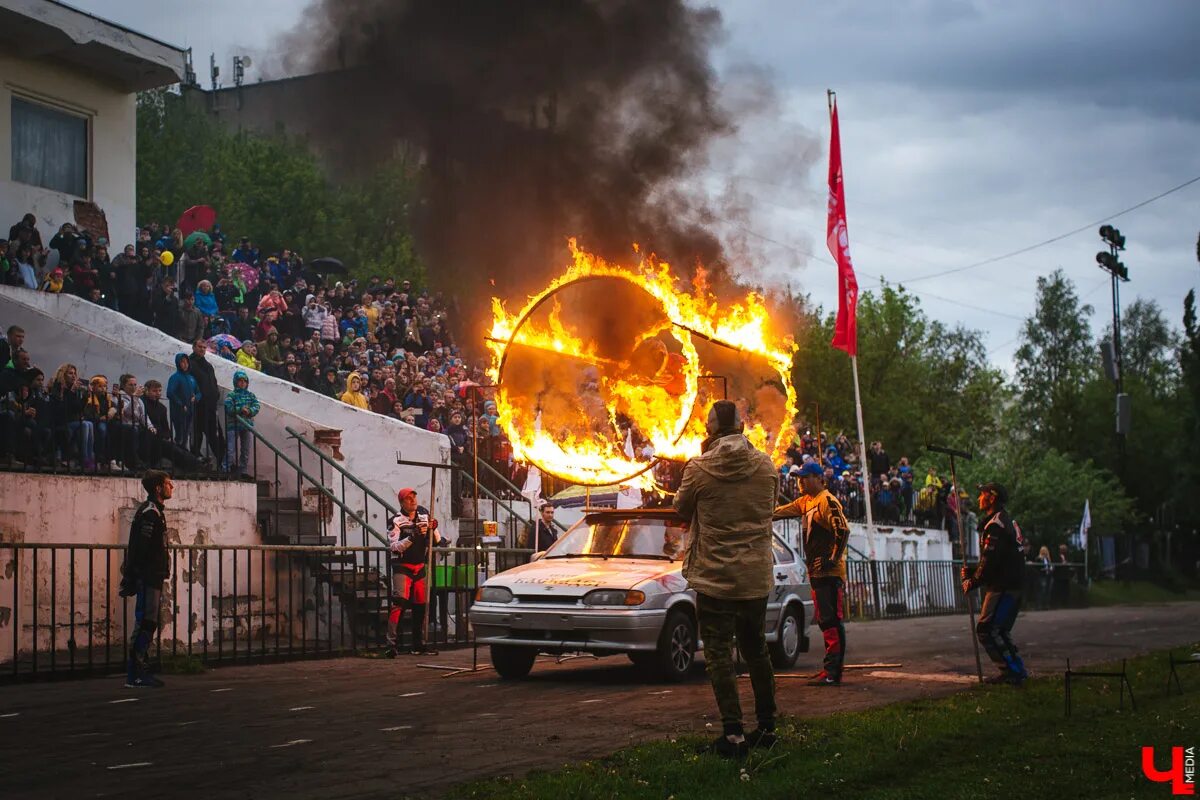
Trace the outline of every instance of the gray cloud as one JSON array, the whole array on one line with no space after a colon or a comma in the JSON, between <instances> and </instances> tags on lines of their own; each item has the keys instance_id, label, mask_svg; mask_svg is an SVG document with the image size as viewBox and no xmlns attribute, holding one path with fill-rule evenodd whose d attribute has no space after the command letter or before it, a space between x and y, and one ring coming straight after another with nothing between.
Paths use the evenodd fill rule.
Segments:
<instances>
[{"instance_id":1,"label":"gray cloud","mask_svg":"<svg viewBox=\"0 0 1200 800\"><path fill-rule=\"evenodd\" d=\"M736 256L735 263L756 281L793 285L829 306L834 302L835 270L806 254L828 259L824 246L825 87L839 90L852 248L864 288L874 284L867 274L900 281L971 263L1055 236L1200 174L1200 4L1187 0L1075 3L914 1L797 3L792 0L731 0L719 3L729 33L719 55L724 79L738 81L746 64L765 70L785 100L778 118L747 120L736 138L714 144L710 171L693 179L693 188L729 200L723 207L750 211L712 222ZM1106 277L1093 262L1100 240L1088 231L1010 260L944 278L912 284L935 318L984 329L996 364L1009 369L1021 318L1032 311L1036 277L1062 266L1097 310L1092 326L1098 331L1110 314ZM161 38L195 47L200 75L206 76L208 51L216 48L225 72L233 52L264 52L302 16L302 7L286 0L181 4L167 15L155 0L73 0L81 7ZM1200 220L1200 183L1116 221L1129 238L1128 263L1133 280L1122 289L1126 303L1138 295L1157 299L1177 326L1184 292L1200 283L1194 248Z\"/></svg>"}]
</instances>

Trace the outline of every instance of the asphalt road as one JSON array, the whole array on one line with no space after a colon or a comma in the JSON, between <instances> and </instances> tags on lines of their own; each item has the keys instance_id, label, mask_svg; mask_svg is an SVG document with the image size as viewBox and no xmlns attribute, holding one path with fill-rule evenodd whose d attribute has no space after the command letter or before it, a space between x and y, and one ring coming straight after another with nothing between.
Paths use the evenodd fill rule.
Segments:
<instances>
[{"instance_id":1,"label":"asphalt road","mask_svg":"<svg viewBox=\"0 0 1200 800\"><path fill-rule=\"evenodd\" d=\"M502 683L490 669L450 677L417 663L470 665L470 650L447 653L435 659L403 657L394 661L363 658L219 669L197 676L166 676L168 687L157 691L124 689L120 678L20 685L0 689L0 796L7 798L78 798L120 795L183 798L333 798L436 795L454 783L486 776L511 775L605 754L632 742L703 730L715 717L715 705L702 671L680 686L649 683L623 658L539 661L528 681ZM969 685L975 662L964 616L849 624L848 663L901 662L900 669L851 671L840 689L808 688L798 679L779 677L779 703L784 714L810 716L959 691ZM1014 634L1033 673L1061 672L1068 656L1075 665L1200 641L1200 603L1028 613L1020 618ZM816 671L820 660L818 631L810 630L815 650L803 655L795 673ZM743 705L752 709L747 680Z\"/></svg>"}]
</instances>

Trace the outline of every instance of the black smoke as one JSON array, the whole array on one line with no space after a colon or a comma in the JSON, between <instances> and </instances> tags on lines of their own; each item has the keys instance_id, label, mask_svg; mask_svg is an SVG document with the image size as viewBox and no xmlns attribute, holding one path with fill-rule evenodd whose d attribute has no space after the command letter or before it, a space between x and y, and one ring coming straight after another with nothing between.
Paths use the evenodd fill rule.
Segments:
<instances>
[{"instance_id":1,"label":"black smoke","mask_svg":"<svg viewBox=\"0 0 1200 800\"><path fill-rule=\"evenodd\" d=\"M290 69L343 70L343 78L312 99L311 112L325 121L322 144L341 152L347 172L363 172L406 144L422 154L421 203L414 216L418 244L434 286L454 291L478 312L491 292L518 299L567 263L566 238L575 235L586 249L628 263L634 241L685 271L700 262L719 280L727 266L715 229L723 213L707 199L682 190L683 180L704 168L708 143L737 131L709 58L723 31L718 11L670 0L318 0L286 42Z\"/></svg>"}]
</instances>

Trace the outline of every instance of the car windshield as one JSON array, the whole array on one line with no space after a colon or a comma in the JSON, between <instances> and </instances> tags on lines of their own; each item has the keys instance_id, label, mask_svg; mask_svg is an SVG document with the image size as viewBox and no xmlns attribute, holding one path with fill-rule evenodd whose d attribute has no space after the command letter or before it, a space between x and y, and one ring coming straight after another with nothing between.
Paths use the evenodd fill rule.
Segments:
<instances>
[{"instance_id":1,"label":"car windshield","mask_svg":"<svg viewBox=\"0 0 1200 800\"><path fill-rule=\"evenodd\" d=\"M682 557L690 541L686 523L680 521L660 519L614 518L582 523L567 533L548 549L546 558L589 557L606 558L648 558L666 560L676 560Z\"/></svg>"}]
</instances>

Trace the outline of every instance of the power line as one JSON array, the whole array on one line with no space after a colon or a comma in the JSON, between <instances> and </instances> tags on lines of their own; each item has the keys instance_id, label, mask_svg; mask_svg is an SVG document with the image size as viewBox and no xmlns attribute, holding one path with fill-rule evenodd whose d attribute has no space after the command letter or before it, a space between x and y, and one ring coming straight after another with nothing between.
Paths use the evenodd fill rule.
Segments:
<instances>
[{"instance_id":1,"label":"power line","mask_svg":"<svg viewBox=\"0 0 1200 800\"><path fill-rule=\"evenodd\" d=\"M1200 175L1191 179L1157 195L1125 209L1041 242L1004 254L963 266L909 279L905 283L911 283L958 273L993 263L1023 254L1088 230L1096 226L1141 208L1191 185L1200 181Z\"/></svg>"},{"instance_id":2,"label":"power line","mask_svg":"<svg viewBox=\"0 0 1200 800\"><path fill-rule=\"evenodd\" d=\"M892 282L880 276L864 272L856 268L856 274L887 285L894 285L906 289L916 296L935 299L978 312L991 314L1018 321L1024 321L1024 317L985 307L977 306L926 291L917 291L908 289L905 282ZM836 267L837 263L806 250L785 243L756 232L736 223L732 223L737 229L749 235L776 245L825 264Z\"/></svg>"}]
</instances>

